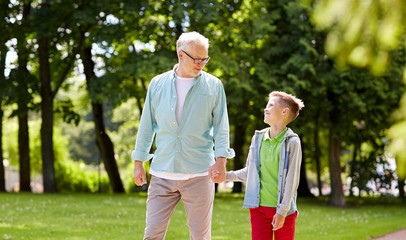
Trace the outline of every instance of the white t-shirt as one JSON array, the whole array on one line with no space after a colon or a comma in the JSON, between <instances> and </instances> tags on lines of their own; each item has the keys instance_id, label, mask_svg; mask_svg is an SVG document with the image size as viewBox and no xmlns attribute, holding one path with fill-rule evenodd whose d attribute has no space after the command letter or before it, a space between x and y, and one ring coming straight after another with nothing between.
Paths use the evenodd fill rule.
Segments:
<instances>
[{"instance_id":1,"label":"white t-shirt","mask_svg":"<svg viewBox=\"0 0 406 240\"><path fill-rule=\"evenodd\" d=\"M192 85L194 80L194 78L184 78L177 76L177 78L175 80L175 86L177 94L176 114L176 118L178 125L179 125L181 121L181 117L184 104L186 97L186 96Z\"/></svg>"},{"instance_id":2,"label":"white t-shirt","mask_svg":"<svg viewBox=\"0 0 406 240\"><path fill-rule=\"evenodd\" d=\"M194 80L194 78L183 78L178 76L175 80L175 86L177 94L177 101L175 113L176 114L176 118L178 125L180 124L181 120L182 112L186 96L192 85ZM203 176L207 176L209 172L207 172L196 174L171 173L170 173L159 171L154 171L151 167L149 173L157 177L172 180L186 180L194 177Z\"/></svg>"}]
</instances>

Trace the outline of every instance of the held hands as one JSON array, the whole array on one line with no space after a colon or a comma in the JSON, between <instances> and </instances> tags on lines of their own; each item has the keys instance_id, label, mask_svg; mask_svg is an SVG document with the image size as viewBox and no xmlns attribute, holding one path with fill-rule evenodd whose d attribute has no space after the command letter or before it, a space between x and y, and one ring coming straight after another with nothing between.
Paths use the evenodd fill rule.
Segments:
<instances>
[{"instance_id":1,"label":"held hands","mask_svg":"<svg viewBox=\"0 0 406 240\"><path fill-rule=\"evenodd\" d=\"M143 163L140 161L134 161L134 171L133 176L134 182L137 186L141 186L145 184L147 184L146 174L144 169L143 167Z\"/></svg>"},{"instance_id":2,"label":"held hands","mask_svg":"<svg viewBox=\"0 0 406 240\"><path fill-rule=\"evenodd\" d=\"M271 230L276 231L283 227L284 223L286 217L281 215L277 213L276 213L273 218L273 219L272 223L273 229Z\"/></svg>"},{"instance_id":3,"label":"held hands","mask_svg":"<svg viewBox=\"0 0 406 240\"><path fill-rule=\"evenodd\" d=\"M211 179L214 183L220 183L225 181L226 177L226 162L227 162L226 158L222 157L218 157L215 163L215 164L210 167L209 166L209 170L208 174Z\"/></svg>"}]
</instances>

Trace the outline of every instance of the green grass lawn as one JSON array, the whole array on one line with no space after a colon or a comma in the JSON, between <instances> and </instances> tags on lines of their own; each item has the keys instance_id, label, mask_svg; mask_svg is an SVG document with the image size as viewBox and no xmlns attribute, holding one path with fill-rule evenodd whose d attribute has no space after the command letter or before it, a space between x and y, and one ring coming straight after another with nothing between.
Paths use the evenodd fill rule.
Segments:
<instances>
[{"instance_id":1,"label":"green grass lawn","mask_svg":"<svg viewBox=\"0 0 406 240\"><path fill-rule=\"evenodd\" d=\"M145 222L145 194L122 194L118 195L98 194L41 194L19 193L0 193L0 239L142 239ZM349 200L349 207L344 209L333 208L326 206L325 200L298 199L298 205L300 213L296 225L296 239L300 240L329 239L343 240L348 239L363 240L382 235L399 229L406 228L406 205L393 198L390 202L377 199L373 201L363 202L359 200ZM241 208L243 199L241 195L223 194L215 198L212 229L212 239L250 239L250 229L249 210ZM166 239L188 239L189 235L183 205L179 204L172 217Z\"/></svg>"}]
</instances>

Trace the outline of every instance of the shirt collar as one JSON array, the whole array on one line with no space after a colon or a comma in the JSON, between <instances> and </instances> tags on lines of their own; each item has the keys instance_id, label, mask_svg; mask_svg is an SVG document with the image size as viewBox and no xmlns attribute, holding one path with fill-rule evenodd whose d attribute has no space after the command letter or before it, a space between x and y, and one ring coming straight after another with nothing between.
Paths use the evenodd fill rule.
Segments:
<instances>
[{"instance_id":1,"label":"shirt collar","mask_svg":"<svg viewBox=\"0 0 406 240\"><path fill-rule=\"evenodd\" d=\"M172 77L174 80L177 76L175 70L178 68L179 64L177 64L179 63L175 64L172 70ZM202 70L196 78L195 76L195 80L199 79L201 77L202 73Z\"/></svg>"},{"instance_id":2,"label":"shirt collar","mask_svg":"<svg viewBox=\"0 0 406 240\"><path fill-rule=\"evenodd\" d=\"M276 137L272 139L270 137L270 129L272 128L269 128L264 134L264 140L270 140L272 142L280 142L282 141L287 130L287 128L286 128Z\"/></svg>"}]
</instances>

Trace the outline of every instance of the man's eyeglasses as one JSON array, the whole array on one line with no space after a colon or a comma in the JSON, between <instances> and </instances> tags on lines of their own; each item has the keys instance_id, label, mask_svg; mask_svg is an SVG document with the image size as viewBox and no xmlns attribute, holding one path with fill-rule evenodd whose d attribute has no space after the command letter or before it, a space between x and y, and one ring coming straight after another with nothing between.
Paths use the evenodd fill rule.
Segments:
<instances>
[{"instance_id":1,"label":"man's eyeglasses","mask_svg":"<svg viewBox=\"0 0 406 240\"><path fill-rule=\"evenodd\" d=\"M186 52L184 50L180 50L183 52L193 60L195 64L199 64L203 62L205 64L209 62L210 58L211 57L209 57L202 59L196 59L191 56Z\"/></svg>"}]
</instances>

